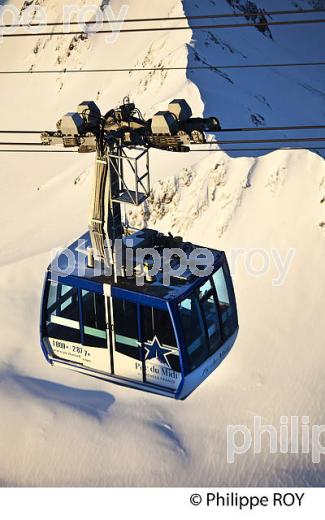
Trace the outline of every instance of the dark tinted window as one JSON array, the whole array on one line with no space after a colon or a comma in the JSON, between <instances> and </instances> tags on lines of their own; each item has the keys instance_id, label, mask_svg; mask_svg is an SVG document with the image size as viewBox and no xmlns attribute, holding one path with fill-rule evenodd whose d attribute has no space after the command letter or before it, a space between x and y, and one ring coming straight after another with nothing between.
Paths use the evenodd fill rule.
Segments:
<instances>
[{"instance_id":1,"label":"dark tinted window","mask_svg":"<svg viewBox=\"0 0 325 520\"><path fill-rule=\"evenodd\" d=\"M222 343L220 324L217 305L215 299L214 292L212 289L209 293L205 293L205 296L201 300L201 306L203 313L205 321L207 334L209 339L209 352L212 353L216 351L220 347Z\"/></svg>"},{"instance_id":2,"label":"dark tinted window","mask_svg":"<svg viewBox=\"0 0 325 520\"><path fill-rule=\"evenodd\" d=\"M115 350L132 358L140 360L141 358L141 352L138 341L138 330L137 307L134 303L127 302L127 301L115 298L113 299L114 319L115 343Z\"/></svg>"},{"instance_id":3,"label":"dark tinted window","mask_svg":"<svg viewBox=\"0 0 325 520\"><path fill-rule=\"evenodd\" d=\"M192 371L205 361L209 355L207 342L206 331L197 293L193 293L190 297L181 302L179 306L181 323L182 324L186 347L188 352L189 370Z\"/></svg>"},{"instance_id":4,"label":"dark tinted window","mask_svg":"<svg viewBox=\"0 0 325 520\"><path fill-rule=\"evenodd\" d=\"M74 287L72 287L53 282L49 282L46 316L46 331L47 337L78 343L81 343L80 334L79 312L78 301L78 290Z\"/></svg>"},{"instance_id":5,"label":"dark tinted window","mask_svg":"<svg viewBox=\"0 0 325 520\"><path fill-rule=\"evenodd\" d=\"M198 293L200 300L207 296L208 295L212 293L213 287L210 279L208 279L205 283L200 286Z\"/></svg>"},{"instance_id":6,"label":"dark tinted window","mask_svg":"<svg viewBox=\"0 0 325 520\"><path fill-rule=\"evenodd\" d=\"M82 308L84 332L84 344L88 346L103 348L107 348L107 336L106 325L105 308L104 295L95 293L84 290L82 290Z\"/></svg>"},{"instance_id":7,"label":"dark tinted window","mask_svg":"<svg viewBox=\"0 0 325 520\"><path fill-rule=\"evenodd\" d=\"M237 315L235 299L233 295L230 276L225 269L226 268L221 267L213 274L213 278L219 302L219 305L221 320L222 331L224 339L226 339L233 334L238 324L237 319Z\"/></svg>"},{"instance_id":8,"label":"dark tinted window","mask_svg":"<svg viewBox=\"0 0 325 520\"><path fill-rule=\"evenodd\" d=\"M145 345L146 344L151 345L156 337L159 343L162 348L161 352L165 354L171 369L180 373L180 368L179 353L173 328L169 312L148 307L143 306L141 307L142 317L142 329L143 341L145 348L145 355L149 352Z\"/></svg>"}]
</instances>

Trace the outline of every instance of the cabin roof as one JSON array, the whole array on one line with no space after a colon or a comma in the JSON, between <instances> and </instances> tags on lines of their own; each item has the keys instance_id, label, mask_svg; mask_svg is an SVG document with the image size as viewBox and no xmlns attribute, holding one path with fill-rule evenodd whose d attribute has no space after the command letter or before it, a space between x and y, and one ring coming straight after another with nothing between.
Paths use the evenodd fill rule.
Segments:
<instances>
[{"instance_id":1,"label":"cabin roof","mask_svg":"<svg viewBox=\"0 0 325 520\"><path fill-rule=\"evenodd\" d=\"M90 233L88 231L68 247L60 251L50 264L48 270L57 275L63 283L66 276L77 278L79 282L85 281L94 284L99 284L102 288L105 283L113 288L138 293L155 298L166 300L182 299L188 293L205 281L206 276L197 276L192 274L189 268L182 272L181 271L178 259L171 260L171 264L174 271L178 268L178 274L170 277L169 283L163 279L163 271L158 272L154 282L146 282L142 275L142 284L139 276L125 277L119 277L116 284L108 269L104 269L100 262L95 261L95 267L90 269L87 265L87 248L91 247ZM136 232L126 238L126 244L129 250L133 249L134 267L143 261L142 249L153 245L157 231L146 228ZM212 253L213 268L209 274L216 270L223 261L224 253L215 249L205 248ZM203 247L186 242L177 243L177 247L183 251L188 258L192 250ZM163 261L163 247L154 247ZM167 240L169 237L159 235Z\"/></svg>"}]
</instances>

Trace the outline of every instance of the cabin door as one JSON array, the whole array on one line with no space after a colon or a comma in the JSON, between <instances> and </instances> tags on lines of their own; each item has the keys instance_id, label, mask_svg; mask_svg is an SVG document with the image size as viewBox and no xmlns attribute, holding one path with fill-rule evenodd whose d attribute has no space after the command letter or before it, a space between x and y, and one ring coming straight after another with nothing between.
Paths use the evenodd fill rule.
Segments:
<instances>
[{"instance_id":1,"label":"cabin door","mask_svg":"<svg viewBox=\"0 0 325 520\"><path fill-rule=\"evenodd\" d=\"M107 317L106 312L105 297L101 294L81 289L81 296L82 322L83 327L82 364L92 369L107 373L111 373L110 344L110 338L107 327Z\"/></svg>"},{"instance_id":2,"label":"cabin door","mask_svg":"<svg viewBox=\"0 0 325 520\"><path fill-rule=\"evenodd\" d=\"M139 340L138 313L138 306L132 302L123 299L107 296L106 301L108 320L110 324L110 328L109 332L111 344L112 372L115 375L139 382L143 382L143 352L141 344Z\"/></svg>"}]
</instances>

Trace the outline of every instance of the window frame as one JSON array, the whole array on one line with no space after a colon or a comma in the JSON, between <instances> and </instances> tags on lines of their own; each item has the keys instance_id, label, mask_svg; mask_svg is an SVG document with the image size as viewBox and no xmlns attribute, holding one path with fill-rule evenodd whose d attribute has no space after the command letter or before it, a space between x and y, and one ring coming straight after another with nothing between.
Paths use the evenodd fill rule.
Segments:
<instances>
[{"instance_id":1,"label":"window frame","mask_svg":"<svg viewBox=\"0 0 325 520\"><path fill-rule=\"evenodd\" d=\"M99 293L90 289L87 289L80 287L78 289L78 299L80 311L79 310L80 320L80 328L82 333L81 338L81 344L86 347L93 348L103 349L108 348L108 338L107 321L105 303L105 298L104 294ZM89 344L89 341L86 341L86 337L93 335L86 331L85 328L101 331L103 332L103 329L99 329L93 328L85 324L84 315L84 307L83 292L89 293L93 296L99 295L103 299L103 303L105 316L105 328L106 338L102 338L98 337L103 340L106 339L106 344L101 346L92 344ZM95 335L92 336L97 337Z\"/></svg>"},{"instance_id":2,"label":"window frame","mask_svg":"<svg viewBox=\"0 0 325 520\"><path fill-rule=\"evenodd\" d=\"M81 321L79 299L79 288L74 285L70 285L69 283L63 282L60 280L54 280L48 279L45 294L45 300L46 304L43 310L44 313L43 318L43 323L44 337L54 337L48 334L48 324L46 323L51 323L48 319L49 313L51 313L51 307L54 311L59 308L61 313L61 307L62 303L62 287L70 287L71 289L76 291L77 299L77 303L78 321L74 320L71 320L72 323L78 323L79 327L72 327L67 324L61 324L57 323L59 326L74 330L79 334L78 340L73 339L59 338L53 338L59 340L66 341L78 344L82 344L83 332L81 325ZM55 285L57 286L55 301L54 301L49 308L48 306L49 299L51 287ZM69 321L69 318L62 318L62 320ZM67 291L63 296L64 297L70 291ZM66 296L66 300L68 300L70 296Z\"/></svg>"},{"instance_id":3,"label":"window frame","mask_svg":"<svg viewBox=\"0 0 325 520\"><path fill-rule=\"evenodd\" d=\"M74 343L93 348L109 348L107 340L107 320L106 323L106 346L98 347L99 346L88 345L85 341L85 331L84 316L82 298L82 291L87 291L93 294L99 294L103 299L104 307L105 305L105 295L101 292L93 290L93 288L80 286L72 283L72 281L59 279L60 280L53 280L49 277L46 281L46 289L44 295L44 301L47 304L43 306L43 334L42 332L43 338L50 337L47 332L47 316L48 310L47 306L49 299L51 284L58 284L58 289L57 294L54 304L53 302L51 306L52 308L61 297L62 286L69 287L76 290L77 296L77 303L79 322L79 340L74 342ZM63 341L71 341L69 340L65 340L62 338Z\"/></svg>"},{"instance_id":4,"label":"window frame","mask_svg":"<svg viewBox=\"0 0 325 520\"><path fill-rule=\"evenodd\" d=\"M217 293L213 283L212 276L209 277L211 285L211 289L207 292L206 292L202 298L198 298L201 311L203 318L207 341L208 345L208 349L209 357L215 353L222 345L224 341L222 331L222 327L220 309ZM220 334L220 341L218 345L214 350L212 349L211 338L209 331L206 314L205 310L203 306L204 304L210 297L213 297L213 301L215 306L217 319L217 324L219 328Z\"/></svg>"},{"instance_id":5,"label":"window frame","mask_svg":"<svg viewBox=\"0 0 325 520\"><path fill-rule=\"evenodd\" d=\"M139 305L136 303L126 298L123 298L118 296L112 295L112 302L113 318L112 322L113 326L113 330L111 331L111 335L113 344L112 347L113 356L114 358L114 353L116 349L116 336L118 335L116 332L116 317L114 305L115 302L124 302L135 307L136 318L137 322L137 340L131 337L128 339L133 339L138 342L138 346L139 356L138 360L143 362L143 354L141 349L142 345L140 347L139 344L141 342L139 324ZM127 356L130 357L132 356ZM135 359L137 358L132 358Z\"/></svg>"},{"instance_id":6,"label":"window frame","mask_svg":"<svg viewBox=\"0 0 325 520\"><path fill-rule=\"evenodd\" d=\"M165 312L169 318L169 322L170 326L173 336L173 344L169 344L162 342L161 343L162 346L169 346L178 351L179 367L177 370L172 368L172 370L183 375L182 353L179 342L178 337L177 328L174 321L173 316L173 309L167 304L165 308L157 307L152 305L148 305L144 303L138 303L138 311L140 315L140 321L139 325L141 334L140 333L140 338L143 360L143 366L144 382L146 382L146 376L145 378L146 370L146 361L145 342L150 341L145 336L145 328L143 324L143 308L153 310L159 312ZM152 341L156 335L154 333ZM160 340L159 336L157 340ZM152 384L151 382L146 384Z\"/></svg>"},{"instance_id":7,"label":"window frame","mask_svg":"<svg viewBox=\"0 0 325 520\"><path fill-rule=\"evenodd\" d=\"M224 258L213 273L202 282L197 284L196 286L181 299L177 301L177 312L179 320L179 326L184 347L183 352L186 370L186 374L190 373L201 365L211 356L217 352L235 331L236 326L231 327L235 329L231 331L229 335L225 335L222 319L222 313L215 282L213 277L221 268L223 273L229 301L229 306L233 314L231 323L238 325L237 309L235 295L231 281L231 277L226 259ZM203 360L201 364L191 370L190 355L183 327L180 304L189 298L196 293L197 293L196 299L200 309L200 318L203 322L206 343L207 343L208 356ZM217 312L220 335L220 340L219 344L215 350L212 351L205 312L202 303L211 297L212 295L213 297ZM204 294L203 298L199 299L199 290L209 281L212 287Z\"/></svg>"},{"instance_id":8,"label":"window frame","mask_svg":"<svg viewBox=\"0 0 325 520\"><path fill-rule=\"evenodd\" d=\"M212 274L211 277L215 290L218 305L220 321L222 337L224 342L228 340L232 335L235 331L238 326L238 318L236 300L230 272L228 264L226 258ZM217 289L214 277L221 269L222 271L229 301L227 310L230 309L231 315L228 319L231 323L232 326L229 335L225 334L224 325L221 307Z\"/></svg>"},{"instance_id":9,"label":"window frame","mask_svg":"<svg viewBox=\"0 0 325 520\"><path fill-rule=\"evenodd\" d=\"M194 288L190 293L177 303L177 312L179 321L180 329L182 336L184 348L180 350L182 350L185 359L186 373L187 374L192 372L198 368L210 357L209 346L209 341L204 314L201 306L200 299L198 293L200 286L199 287ZM196 296L195 297L194 301L197 312L198 324L204 335L205 340L205 344L203 347L205 354L204 358L198 365L191 369L191 354L189 351L189 346L187 343L182 317L181 308L181 304L186 300L191 299L192 296ZM206 281L201 284L202 286Z\"/></svg>"}]
</instances>

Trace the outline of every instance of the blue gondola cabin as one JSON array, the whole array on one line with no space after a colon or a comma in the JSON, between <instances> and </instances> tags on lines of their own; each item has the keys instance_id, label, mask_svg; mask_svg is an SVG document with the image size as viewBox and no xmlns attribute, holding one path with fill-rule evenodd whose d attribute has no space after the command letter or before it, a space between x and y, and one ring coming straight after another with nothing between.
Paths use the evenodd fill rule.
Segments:
<instances>
[{"instance_id":1,"label":"blue gondola cabin","mask_svg":"<svg viewBox=\"0 0 325 520\"><path fill-rule=\"evenodd\" d=\"M165 285L159 273L154 280L139 286L136 282L136 277L121 278L115 283L110 276L96 274L87 264L87 247L91 245L89 232L82 237L83 246L77 241L56 257L50 265L46 274L43 295L41 319L41 343L44 354L50 364L69 368L113 383L183 400L212 373L227 355L234 343L238 330L237 310L232 282L225 254L220 251L210 249L214 258L212 273L204 277L190 275L171 277L169 285ZM155 232L145 228L127 238L136 247L144 247L148 240ZM73 268L67 276L66 271L68 257L73 263Z\"/></svg>"}]
</instances>

